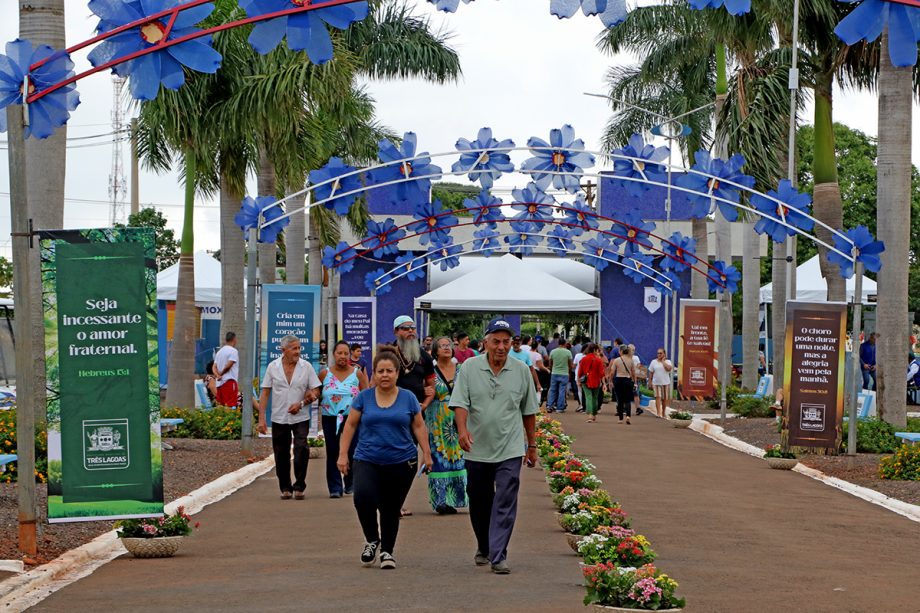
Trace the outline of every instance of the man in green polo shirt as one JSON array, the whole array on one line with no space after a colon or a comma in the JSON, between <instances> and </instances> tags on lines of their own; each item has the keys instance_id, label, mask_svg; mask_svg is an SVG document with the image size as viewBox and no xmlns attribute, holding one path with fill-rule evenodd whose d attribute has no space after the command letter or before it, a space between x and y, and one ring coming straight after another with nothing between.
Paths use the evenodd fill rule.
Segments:
<instances>
[{"instance_id":1,"label":"man in green polo shirt","mask_svg":"<svg viewBox=\"0 0 920 613\"><path fill-rule=\"evenodd\" d=\"M557 348L550 352L549 358L551 373L550 388L547 403L547 412L565 412L566 406L566 394L569 381L570 373L574 365L572 352L566 347L564 338Z\"/></svg>"},{"instance_id":2,"label":"man in green polo shirt","mask_svg":"<svg viewBox=\"0 0 920 613\"><path fill-rule=\"evenodd\" d=\"M485 354L467 360L459 371L449 403L455 414L460 445L465 451L470 517L477 544L474 562L478 565L491 564L492 572L506 575L510 570L506 562L507 552L516 517L522 455L526 455L528 467L536 464L535 419L539 403L529 366L518 360L509 359L513 330L506 320L498 318L491 321L486 331Z\"/></svg>"}]
</instances>

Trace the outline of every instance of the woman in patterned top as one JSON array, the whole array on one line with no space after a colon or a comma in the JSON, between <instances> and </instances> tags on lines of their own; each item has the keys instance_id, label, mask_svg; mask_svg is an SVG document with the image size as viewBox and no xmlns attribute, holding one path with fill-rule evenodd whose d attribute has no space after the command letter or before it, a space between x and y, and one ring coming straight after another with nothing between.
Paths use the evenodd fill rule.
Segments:
<instances>
[{"instance_id":1,"label":"woman in patterned top","mask_svg":"<svg viewBox=\"0 0 920 613\"><path fill-rule=\"evenodd\" d=\"M429 442L433 464L428 475L429 499L433 509L439 514L455 514L457 507L467 507L466 486L466 472L453 412L448 405L455 378L462 365L452 362L453 353L452 344L448 337L444 336L434 339L433 346L435 362L435 398L424 411L425 422L429 433Z\"/></svg>"}]
</instances>

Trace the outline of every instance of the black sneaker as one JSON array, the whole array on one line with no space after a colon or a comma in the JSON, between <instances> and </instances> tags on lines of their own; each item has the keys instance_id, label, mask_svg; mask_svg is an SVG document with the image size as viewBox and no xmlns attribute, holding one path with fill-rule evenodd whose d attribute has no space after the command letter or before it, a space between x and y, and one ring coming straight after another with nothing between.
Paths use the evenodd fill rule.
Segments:
<instances>
[{"instance_id":1,"label":"black sneaker","mask_svg":"<svg viewBox=\"0 0 920 613\"><path fill-rule=\"evenodd\" d=\"M369 567L373 565L377 559L378 550L380 545L379 540L371 543L366 543L361 555L361 562L364 567Z\"/></svg>"},{"instance_id":2,"label":"black sneaker","mask_svg":"<svg viewBox=\"0 0 920 613\"><path fill-rule=\"evenodd\" d=\"M396 562L394 557L390 553L384 552L380 554L380 569L396 569Z\"/></svg>"},{"instance_id":3,"label":"black sneaker","mask_svg":"<svg viewBox=\"0 0 920 613\"><path fill-rule=\"evenodd\" d=\"M484 566L490 564L490 561L488 557L477 550L474 556L474 562L476 566Z\"/></svg>"}]
</instances>

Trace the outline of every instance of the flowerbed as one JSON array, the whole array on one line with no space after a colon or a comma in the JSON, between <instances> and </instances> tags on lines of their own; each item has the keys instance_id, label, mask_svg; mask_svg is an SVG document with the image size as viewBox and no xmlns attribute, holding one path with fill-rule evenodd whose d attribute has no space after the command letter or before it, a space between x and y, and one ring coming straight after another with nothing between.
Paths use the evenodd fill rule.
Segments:
<instances>
[{"instance_id":1,"label":"flowerbed","mask_svg":"<svg viewBox=\"0 0 920 613\"><path fill-rule=\"evenodd\" d=\"M674 594L678 583L652 565L656 555L647 539L630 528L630 520L621 507L602 486L600 479L593 474L594 466L586 459L575 455L571 449L573 439L562 432L560 423L544 414L539 416L537 422L537 446L553 497L553 501L562 513L560 524L567 533L582 537L578 543L577 551L584 561L583 571L586 591L584 605L594 604L642 610L682 608L685 601Z\"/></svg>"}]
</instances>

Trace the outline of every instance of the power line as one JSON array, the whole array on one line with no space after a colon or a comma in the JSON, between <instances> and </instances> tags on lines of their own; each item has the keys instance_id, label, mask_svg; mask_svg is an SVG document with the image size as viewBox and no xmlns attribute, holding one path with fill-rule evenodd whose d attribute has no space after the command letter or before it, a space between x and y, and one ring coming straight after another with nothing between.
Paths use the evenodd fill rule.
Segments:
<instances>
[{"instance_id":1,"label":"power line","mask_svg":"<svg viewBox=\"0 0 920 613\"><path fill-rule=\"evenodd\" d=\"M65 197L63 201L74 203L100 205L111 206L111 201L90 199L70 198ZM141 203L141 208L184 208L184 204L152 203ZM195 209L209 209L218 210L220 205L207 205L203 204L199 205L195 204ZM10 192L0 192L0 197L9 198Z\"/></svg>"}]
</instances>

